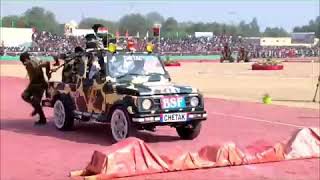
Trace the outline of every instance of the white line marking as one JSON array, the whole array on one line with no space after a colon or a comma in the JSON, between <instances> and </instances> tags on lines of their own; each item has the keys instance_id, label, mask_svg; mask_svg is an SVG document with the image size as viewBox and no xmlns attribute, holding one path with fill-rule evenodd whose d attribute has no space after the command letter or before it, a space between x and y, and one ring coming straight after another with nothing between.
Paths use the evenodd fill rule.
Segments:
<instances>
[{"instance_id":1,"label":"white line marking","mask_svg":"<svg viewBox=\"0 0 320 180\"><path fill-rule=\"evenodd\" d=\"M306 126L301 126L293 124L285 123L280 122L270 121L263 119L249 117L237 115L232 115L223 113L215 112L208 112L211 114L219 115L223 116L227 116L235 118L245 119L254 121L263 122L271 124L275 124L294 127L300 128L304 128Z\"/></svg>"}]
</instances>

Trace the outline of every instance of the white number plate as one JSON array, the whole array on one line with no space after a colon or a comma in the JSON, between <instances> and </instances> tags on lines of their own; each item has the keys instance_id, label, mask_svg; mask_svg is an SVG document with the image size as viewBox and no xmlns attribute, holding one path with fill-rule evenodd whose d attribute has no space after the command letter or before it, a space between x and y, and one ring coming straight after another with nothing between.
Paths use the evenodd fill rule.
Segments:
<instances>
[{"instance_id":1,"label":"white number plate","mask_svg":"<svg viewBox=\"0 0 320 180\"><path fill-rule=\"evenodd\" d=\"M162 119L159 121L164 122L182 122L187 121L188 117L187 119L187 113L172 113L168 114L161 114L160 118Z\"/></svg>"}]
</instances>

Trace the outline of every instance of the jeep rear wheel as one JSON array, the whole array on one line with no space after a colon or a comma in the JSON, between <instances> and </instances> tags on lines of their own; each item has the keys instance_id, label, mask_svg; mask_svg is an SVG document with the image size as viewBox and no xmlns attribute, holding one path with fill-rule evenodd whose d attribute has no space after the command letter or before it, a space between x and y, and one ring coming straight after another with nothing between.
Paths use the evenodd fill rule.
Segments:
<instances>
[{"instance_id":1,"label":"jeep rear wheel","mask_svg":"<svg viewBox=\"0 0 320 180\"><path fill-rule=\"evenodd\" d=\"M73 128L74 123L73 106L71 99L66 96L61 96L55 101L54 108L54 123L58 130L69 130Z\"/></svg>"},{"instance_id":2,"label":"jeep rear wheel","mask_svg":"<svg viewBox=\"0 0 320 180\"><path fill-rule=\"evenodd\" d=\"M201 122L194 122L188 125L176 127L176 130L181 139L190 140L191 140L195 138L200 134L201 126Z\"/></svg>"},{"instance_id":3,"label":"jeep rear wheel","mask_svg":"<svg viewBox=\"0 0 320 180\"><path fill-rule=\"evenodd\" d=\"M127 110L121 107L117 107L112 111L111 118L110 127L111 129L113 142L118 142L128 137L136 135L135 134L136 130L132 125L131 120L127 111Z\"/></svg>"}]
</instances>

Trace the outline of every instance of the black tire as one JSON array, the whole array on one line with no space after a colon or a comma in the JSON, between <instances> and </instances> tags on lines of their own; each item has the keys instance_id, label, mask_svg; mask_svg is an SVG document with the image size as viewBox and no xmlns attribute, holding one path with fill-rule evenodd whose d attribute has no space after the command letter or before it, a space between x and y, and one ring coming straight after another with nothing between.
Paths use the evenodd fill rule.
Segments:
<instances>
[{"instance_id":1,"label":"black tire","mask_svg":"<svg viewBox=\"0 0 320 180\"><path fill-rule=\"evenodd\" d=\"M189 125L176 127L176 130L181 139L187 140L191 140L195 138L200 134L201 126L201 122L194 122ZM191 128L190 126L191 124Z\"/></svg>"},{"instance_id":2,"label":"black tire","mask_svg":"<svg viewBox=\"0 0 320 180\"><path fill-rule=\"evenodd\" d=\"M112 138L112 142L115 143L116 143L129 137L133 137L136 135L137 131L137 129L133 126L131 118L129 115L128 111L124 107L120 106L116 106L112 111L109 118L110 122L110 127ZM115 126L117 125L116 122L119 123L117 127Z\"/></svg>"},{"instance_id":3,"label":"black tire","mask_svg":"<svg viewBox=\"0 0 320 180\"><path fill-rule=\"evenodd\" d=\"M75 106L74 105L70 97L66 95L60 95L55 102L54 107L54 122L57 129L62 130L69 130L73 129L74 125L74 116L73 111Z\"/></svg>"},{"instance_id":4,"label":"black tire","mask_svg":"<svg viewBox=\"0 0 320 180\"><path fill-rule=\"evenodd\" d=\"M84 117L81 117L81 121L87 122L91 120L91 118L86 116L82 116Z\"/></svg>"}]
</instances>

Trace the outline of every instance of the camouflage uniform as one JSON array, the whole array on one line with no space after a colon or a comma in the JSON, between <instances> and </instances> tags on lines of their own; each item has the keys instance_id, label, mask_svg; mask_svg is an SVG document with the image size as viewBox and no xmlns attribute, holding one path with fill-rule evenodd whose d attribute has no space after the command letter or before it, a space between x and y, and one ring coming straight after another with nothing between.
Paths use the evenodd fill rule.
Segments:
<instances>
[{"instance_id":1,"label":"camouflage uniform","mask_svg":"<svg viewBox=\"0 0 320 180\"><path fill-rule=\"evenodd\" d=\"M220 61L223 62L225 60L229 60L227 61L233 62L234 59L233 59L231 50L228 44L226 44L228 43L224 44L222 52L222 56Z\"/></svg>"},{"instance_id":2,"label":"camouflage uniform","mask_svg":"<svg viewBox=\"0 0 320 180\"><path fill-rule=\"evenodd\" d=\"M41 106L41 101L43 94L47 88L48 86L43 74L42 68L45 67L48 78L51 76L47 73L49 73L50 67L50 63L48 62L42 62L33 58L29 60L24 62L23 63L26 68L28 75L30 81L29 84L22 94L22 99L32 105L34 109L32 115L38 114L40 117L39 123L45 123L46 119L45 115Z\"/></svg>"},{"instance_id":3,"label":"camouflage uniform","mask_svg":"<svg viewBox=\"0 0 320 180\"><path fill-rule=\"evenodd\" d=\"M73 78L72 77L73 73L72 71L73 65L70 63L66 64L65 64L62 71L62 82L67 83L71 83L73 82Z\"/></svg>"},{"instance_id":4,"label":"camouflage uniform","mask_svg":"<svg viewBox=\"0 0 320 180\"><path fill-rule=\"evenodd\" d=\"M239 53L238 61L239 63L242 59L244 62L249 62L249 60L248 51L244 49L246 48L242 47L241 46Z\"/></svg>"}]
</instances>

